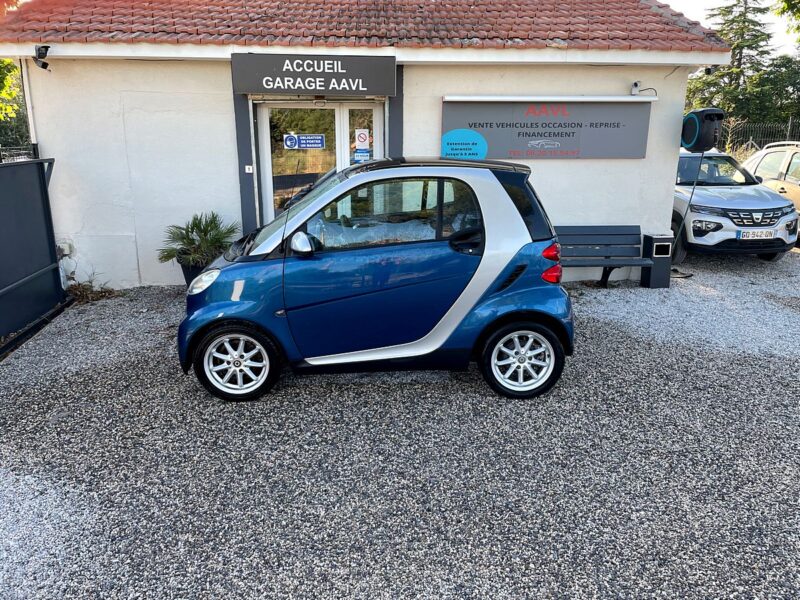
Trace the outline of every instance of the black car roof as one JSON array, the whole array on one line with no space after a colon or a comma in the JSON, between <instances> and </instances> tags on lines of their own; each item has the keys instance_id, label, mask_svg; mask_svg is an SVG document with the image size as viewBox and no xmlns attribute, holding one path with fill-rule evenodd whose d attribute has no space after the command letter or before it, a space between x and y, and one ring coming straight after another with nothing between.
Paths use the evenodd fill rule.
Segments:
<instances>
[{"instance_id":1,"label":"black car roof","mask_svg":"<svg viewBox=\"0 0 800 600\"><path fill-rule=\"evenodd\" d=\"M446 158L430 158L401 157L381 159L352 166L347 170L351 174L390 168L405 167L445 167L468 168L481 168L493 170L509 171L530 174L531 170L528 166L508 162L492 160L465 160Z\"/></svg>"}]
</instances>

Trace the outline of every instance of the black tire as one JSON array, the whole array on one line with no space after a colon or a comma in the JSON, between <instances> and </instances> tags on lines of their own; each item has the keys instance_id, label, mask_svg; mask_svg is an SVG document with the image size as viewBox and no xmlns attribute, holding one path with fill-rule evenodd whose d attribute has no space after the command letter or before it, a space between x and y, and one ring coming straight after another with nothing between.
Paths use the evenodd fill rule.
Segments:
<instances>
[{"instance_id":1,"label":"black tire","mask_svg":"<svg viewBox=\"0 0 800 600\"><path fill-rule=\"evenodd\" d=\"M785 250L784 252L767 253L757 254L758 258L764 261L771 262L776 262L780 260L786 254Z\"/></svg>"},{"instance_id":2,"label":"black tire","mask_svg":"<svg viewBox=\"0 0 800 600\"><path fill-rule=\"evenodd\" d=\"M536 397L545 394L556 384L560 377L565 364L565 355L563 347L557 335L547 327L535 322L520 321L503 326L489 336L481 351L479 358L479 364L484 378L490 387L498 394L511 398L524 399ZM552 361L552 366L545 378L532 389L520 390L510 388L494 373L493 364L495 348L508 336L517 333L523 336L525 332L531 332L547 341L549 348L542 344ZM521 365L518 370L523 370Z\"/></svg>"},{"instance_id":3,"label":"black tire","mask_svg":"<svg viewBox=\"0 0 800 600\"><path fill-rule=\"evenodd\" d=\"M672 221L671 228L674 237L677 241L673 243L672 258L672 265L681 265L685 260L688 253L685 243L685 232L681 229L679 221ZM678 235L679 228L682 232Z\"/></svg>"},{"instance_id":4,"label":"black tire","mask_svg":"<svg viewBox=\"0 0 800 600\"><path fill-rule=\"evenodd\" d=\"M223 324L206 332L195 347L192 363L195 374L202 385L213 395L224 400L233 401L248 401L256 399L268 392L279 378L282 366L282 359L280 353L271 339L256 328L243 324ZM246 338L252 341L252 343L245 341L244 354L251 353L258 345L263 352L258 352L255 356L259 361L265 363L263 369L251 366L249 372L255 374L257 379L251 381L252 387L243 386L242 391L227 391L221 387L222 383L215 384L211 379L206 369L207 353L211 352L209 348L218 344L220 339L227 337L235 341L238 335L240 340ZM237 369L233 368L236 361L228 361L212 358L225 373L232 369L236 375L238 371L247 370L246 362L241 362L242 368ZM242 381L249 378L246 374L242 374ZM231 364L230 368L224 365ZM262 374L264 368L267 372Z\"/></svg>"}]
</instances>

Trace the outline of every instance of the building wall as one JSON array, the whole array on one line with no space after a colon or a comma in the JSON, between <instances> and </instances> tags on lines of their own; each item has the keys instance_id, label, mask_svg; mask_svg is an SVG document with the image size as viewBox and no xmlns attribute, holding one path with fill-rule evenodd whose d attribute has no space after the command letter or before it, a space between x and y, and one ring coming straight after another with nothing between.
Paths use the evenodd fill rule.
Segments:
<instances>
[{"instance_id":1,"label":"building wall","mask_svg":"<svg viewBox=\"0 0 800 600\"><path fill-rule=\"evenodd\" d=\"M94 273L98 282L121 288L143 284L173 284L183 281L178 265L158 263L156 254L168 225L185 223L194 212L216 210L229 221L241 221L240 201L230 68L228 62L100 60L53 60L50 73L37 68L29 68L33 113L42 155L56 159L50 190L55 231L58 241L71 241L75 250L74 260L79 278L84 279Z\"/></svg>"},{"instance_id":2,"label":"building wall","mask_svg":"<svg viewBox=\"0 0 800 600\"><path fill-rule=\"evenodd\" d=\"M555 225L618 224L639 224L645 233L669 233L673 193L688 69L667 67L623 67L576 65L554 66L429 66L407 65L404 70L404 154L411 156L438 156L440 152L442 97L449 94L474 95L628 95L633 81L641 80L643 87L656 87L659 98L652 106L646 159L562 159L519 161L531 166L533 183ZM567 276L589 275L586 270L567 271ZM623 271L620 276L632 275Z\"/></svg>"},{"instance_id":3,"label":"building wall","mask_svg":"<svg viewBox=\"0 0 800 600\"><path fill-rule=\"evenodd\" d=\"M71 60L52 60L51 72L29 68L33 113L42 155L57 159L50 188L57 239L73 243L78 276L83 279L94 273L97 281L117 287L182 282L178 265L157 263L156 254L168 225L184 223L194 212L216 210L230 221L241 221L236 140L229 61ZM602 95L627 94L634 79L658 89L660 100L653 104L647 154L643 160L560 160L530 161L534 184L555 224L640 224L645 232L668 232L687 68L659 67L563 66L405 66L404 95L404 154L435 157L440 151L442 96L447 94ZM572 278L584 274L573 270Z\"/></svg>"}]
</instances>

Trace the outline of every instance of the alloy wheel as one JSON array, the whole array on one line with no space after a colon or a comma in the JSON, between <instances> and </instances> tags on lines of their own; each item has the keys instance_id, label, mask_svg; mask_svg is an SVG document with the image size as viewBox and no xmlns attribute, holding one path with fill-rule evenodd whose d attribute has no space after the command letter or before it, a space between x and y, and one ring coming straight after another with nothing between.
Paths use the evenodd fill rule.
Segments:
<instances>
[{"instance_id":1,"label":"alloy wheel","mask_svg":"<svg viewBox=\"0 0 800 600\"><path fill-rule=\"evenodd\" d=\"M224 392L231 394L245 394L259 387L266 379L269 373L270 363L266 349L257 341L251 337L243 334L227 334L214 339L207 347L204 357L203 364L205 373L212 385Z\"/></svg>"},{"instance_id":2,"label":"alloy wheel","mask_svg":"<svg viewBox=\"0 0 800 600\"><path fill-rule=\"evenodd\" d=\"M491 358L491 367L493 375L502 386L514 391L523 392L532 390L544 384L553 372L555 362L553 348L549 341L541 335L528 329L510 333L497 342L493 350Z\"/></svg>"}]
</instances>

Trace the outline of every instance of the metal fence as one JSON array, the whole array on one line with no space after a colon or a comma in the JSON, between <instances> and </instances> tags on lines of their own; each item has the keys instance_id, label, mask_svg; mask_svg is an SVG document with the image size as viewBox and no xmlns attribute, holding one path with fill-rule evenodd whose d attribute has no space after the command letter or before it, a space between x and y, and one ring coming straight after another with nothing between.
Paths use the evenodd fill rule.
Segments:
<instances>
[{"instance_id":1,"label":"metal fence","mask_svg":"<svg viewBox=\"0 0 800 600\"><path fill-rule=\"evenodd\" d=\"M770 143L789 140L796 140L800 138L800 119L790 119L789 121L780 123L759 123L731 120L723 122L720 144L720 148L742 160Z\"/></svg>"},{"instance_id":2,"label":"metal fence","mask_svg":"<svg viewBox=\"0 0 800 600\"><path fill-rule=\"evenodd\" d=\"M37 144L28 144L30 145L9 147L0 146L0 163L18 162L26 160L39 159Z\"/></svg>"},{"instance_id":3,"label":"metal fence","mask_svg":"<svg viewBox=\"0 0 800 600\"><path fill-rule=\"evenodd\" d=\"M5 346L4 338L30 328L56 310L65 300L58 264L47 186L54 159L46 159L0 164L0 349Z\"/></svg>"}]
</instances>

